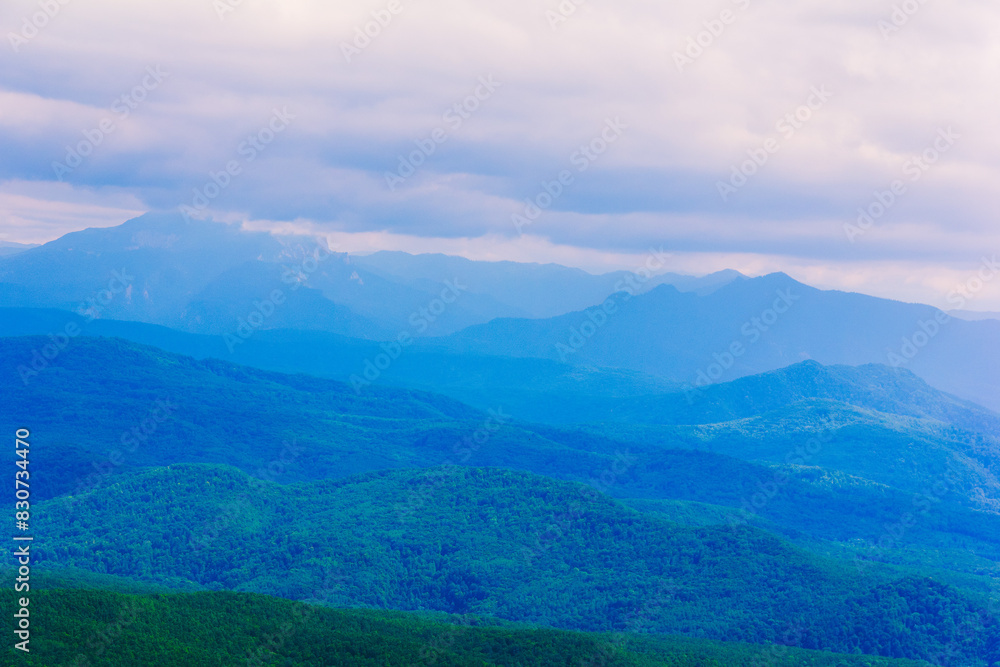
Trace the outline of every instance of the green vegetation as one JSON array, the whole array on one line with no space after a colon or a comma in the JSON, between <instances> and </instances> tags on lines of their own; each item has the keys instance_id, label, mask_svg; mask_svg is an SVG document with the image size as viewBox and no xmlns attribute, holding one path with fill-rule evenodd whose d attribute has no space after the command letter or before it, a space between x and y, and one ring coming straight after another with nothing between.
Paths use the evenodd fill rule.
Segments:
<instances>
[{"instance_id":1,"label":"green vegetation","mask_svg":"<svg viewBox=\"0 0 1000 667\"><path fill-rule=\"evenodd\" d=\"M996 660L997 623L982 608L950 587L920 578L891 579L876 567L863 572L809 555L755 528L682 527L635 512L582 486L507 470L464 468L373 473L356 478L283 487L254 480L233 469L214 466L175 466L124 476L108 489L42 503L37 529L47 537L36 557L51 569L61 565L167 585L173 583L260 593L329 604L482 615L583 631L625 631L638 610L643 610L644 630L755 643L789 642L804 648L915 658L932 657L953 647L963 657L985 666ZM963 629L968 618L981 619L975 638L965 638Z\"/></svg>"},{"instance_id":2,"label":"green vegetation","mask_svg":"<svg viewBox=\"0 0 1000 667\"><path fill-rule=\"evenodd\" d=\"M808 651L780 646L763 647L671 637L653 637L631 634L590 634L506 625L471 616L445 618L381 611L335 610L257 595L228 593L140 596L122 595L104 591L60 590L34 593L31 600L32 617L38 619L29 654L17 654L9 648L0 653L0 664L45 667L138 667L239 667L450 665L456 667L588 665L608 667L752 667L762 664L778 667L919 667L925 663ZM14 594L5 591L1 596L5 608L12 606Z\"/></svg>"},{"instance_id":3,"label":"green vegetation","mask_svg":"<svg viewBox=\"0 0 1000 667\"><path fill-rule=\"evenodd\" d=\"M688 426L653 426L641 424L608 424L586 427L587 432L625 442L643 442L670 448L680 447L722 454L745 460L778 464L803 464L841 472L912 493L923 492L940 482L946 482L949 499L980 509L1000 510L1000 440L995 436L961 429L932 420L878 412L825 399L807 399L754 416L725 422Z\"/></svg>"},{"instance_id":4,"label":"green vegetation","mask_svg":"<svg viewBox=\"0 0 1000 667\"><path fill-rule=\"evenodd\" d=\"M988 575L1000 559L1000 515L989 510L997 460L986 436L950 430L940 422L888 415L825 401L806 401L761 416L705 426L604 425L602 433L505 423L446 398L422 392L369 387L359 395L342 383L254 370L217 361L198 361L121 340L79 339L25 387L16 370L47 338L0 339L0 386L8 389L0 430L28 424L45 446L33 453L37 469L45 471L46 483L33 492L40 498L107 487L121 471L191 462L222 463L279 483L346 477L375 470L430 467L446 464L504 467L592 484L621 499L692 501L731 509L728 519L747 520L790 537L836 542L870 560L918 566L923 557L934 559L934 567L972 575ZM902 387L878 389L882 407L943 417L954 414L975 425L987 417L924 390L908 408L901 399L915 379L898 373ZM819 452L787 470L789 481L749 516L744 508L775 479L774 464L784 465L789 452L808 451L812 437L829 432ZM780 392L750 402L768 407L790 391L788 375L820 376L827 394L858 400L865 375L838 393L828 378L808 364L778 375ZM735 382L706 392L711 406L725 404L728 415L747 413ZM918 521L887 549L872 548L908 512ZM164 421L149 421L160 399L177 406ZM952 465L959 478L933 491Z\"/></svg>"},{"instance_id":5,"label":"green vegetation","mask_svg":"<svg viewBox=\"0 0 1000 667\"><path fill-rule=\"evenodd\" d=\"M585 480L609 466L614 453L585 453L510 424L508 415L492 416L436 394L371 386L359 394L345 383L255 370L214 360L198 361L120 340L79 339L24 386L18 370L48 341L47 337L0 339L0 382L6 405L0 417L0 432L31 423L34 437L47 444L33 453L39 469L46 470L46 484L34 492L48 498L104 485L112 476L129 469L195 462L231 464L250 474L284 483L348 476L388 468L437 466L446 463L507 466L538 471L562 470L563 475ZM485 434L488 446L471 441L479 431Z\"/></svg>"},{"instance_id":6,"label":"green vegetation","mask_svg":"<svg viewBox=\"0 0 1000 667\"><path fill-rule=\"evenodd\" d=\"M47 338L0 339L0 384L6 400L0 430L32 426L32 468L45 482L33 486L33 526L46 537L36 547L37 572L50 586L102 588L127 593L233 590L348 607L467 614L590 632L631 631L633 615L644 608L642 631L766 644L787 641L802 647L986 666L998 660L996 620L986 610L1000 559L996 438L976 430L994 418L959 402L921 393L911 401L891 386L870 392L889 413L837 401L858 399L864 383L776 408L789 387L741 403L734 388L706 408L706 415L736 417L732 421L692 425L615 423L569 429L529 425L480 412L439 395L372 386L359 394L343 383L249 369L218 361L198 361L119 340L79 339L25 386L17 370ZM152 417L161 400L173 406L164 419Z\"/></svg>"},{"instance_id":7,"label":"green vegetation","mask_svg":"<svg viewBox=\"0 0 1000 667\"><path fill-rule=\"evenodd\" d=\"M881 413L928 419L995 436L1000 432L1000 416L981 406L937 390L907 369L875 364L859 366L823 366L812 359L770 372L670 394L648 396L618 403L605 400L609 420L624 423L690 425L728 422L768 413L805 400L818 399L870 409Z\"/></svg>"}]
</instances>

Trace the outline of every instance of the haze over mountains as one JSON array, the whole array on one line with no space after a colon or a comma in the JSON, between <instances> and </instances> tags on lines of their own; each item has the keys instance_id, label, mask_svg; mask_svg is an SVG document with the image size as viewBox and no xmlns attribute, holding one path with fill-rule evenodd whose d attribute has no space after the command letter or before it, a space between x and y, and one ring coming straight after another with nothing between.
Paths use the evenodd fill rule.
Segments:
<instances>
[{"instance_id":1,"label":"haze over mountains","mask_svg":"<svg viewBox=\"0 0 1000 667\"><path fill-rule=\"evenodd\" d=\"M363 375L367 362L381 351L364 341L420 340L407 346L405 356L420 355L425 362L405 361L378 370L377 378L411 386L504 389L503 380L469 379L469 358L492 360L476 368L543 367L547 376L576 372L629 374L627 394L649 393L651 386L693 387L772 370L810 359L829 365L885 364L908 368L935 387L1000 410L1000 356L992 353L1000 334L1000 320L963 321L932 307L809 287L781 273L748 279L732 271L697 279L689 276L616 273L597 276L559 266L476 262L447 256L381 253L359 258L329 252L318 242L302 238L282 239L211 222L187 222L171 214L149 214L116 228L85 230L0 261L0 306L70 310L100 319L152 323L185 332L231 338L225 348L205 340L176 351L220 356L279 370L302 370L340 378ZM248 334L270 341L296 341L280 352L241 351L261 344ZM150 343L148 329L121 327L114 334ZM29 324L35 317L22 313L21 333L49 333ZM316 361L314 368L287 358L297 352ZM124 270L121 294L104 293ZM349 365L330 366L331 355L352 359ZM428 371L437 375L430 384L419 381ZM322 336L321 331L348 337L351 341Z\"/></svg>"},{"instance_id":2,"label":"haze over mountains","mask_svg":"<svg viewBox=\"0 0 1000 667\"><path fill-rule=\"evenodd\" d=\"M392 338L404 328L418 336L448 333L499 317L549 317L598 303L625 284L626 271L597 276L563 266L472 262L458 258L382 253L358 259L328 250L324 241L300 237L277 237L261 232L242 232L238 226L187 220L174 213L148 214L117 227L76 232L28 252L22 252L0 264L0 306L75 309L107 287L115 272L122 272L128 284L123 295L101 306L99 317L159 324L195 333L229 333L277 288L283 291L287 300L267 318L264 329L289 328L320 330L378 340ZM687 289L704 292L741 277L737 272L725 272L702 279L668 273L648 280L649 286L673 282ZM448 288L448 309L420 316Z\"/></svg>"},{"instance_id":3,"label":"haze over mountains","mask_svg":"<svg viewBox=\"0 0 1000 667\"><path fill-rule=\"evenodd\" d=\"M634 631L630 619L669 585L669 603L646 613L641 631L852 653L989 667L1000 665L1000 628L992 604L1000 574L1000 428L996 345L1000 321L960 321L928 306L815 289L778 273L751 279L730 271L703 277L619 272L598 276L560 266L478 262L440 255L378 253L360 258L332 252L312 239L243 232L232 226L151 214L114 228L82 232L0 259L0 432L31 426L39 483L31 490L46 541L35 548L39 570L52 580L133 591L236 591L353 607L461 614L584 632Z\"/></svg>"},{"instance_id":4,"label":"haze over mountains","mask_svg":"<svg viewBox=\"0 0 1000 667\"><path fill-rule=\"evenodd\" d=\"M626 611L653 595L665 576L675 588L676 601L647 620L652 630L755 642L776 640L775 630L795 621L788 610L812 609L795 646L924 658L958 641L947 619L958 613L977 615L1000 556L1000 451L994 429L1000 416L932 389L908 372L877 367L826 369L814 363L707 388L699 400L669 420L666 395L654 428L632 420L567 430L527 424L502 411L480 412L434 394L373 386L359 395L346 383L259 371L213 360L198 361L120 340L79 337L25 386L16 366L47 337L0 339L0 389L9 398L0 429L16 428L9 414L34 425L33 436L47 444L32 461L47 472L38 519L48 539L35 558L53 574L65 568L183 590L222 588L306 599L321 585L332 604L484 614L572 629L609 630L621 627ZM961 649L967 657L992 655L995 626L984 625L976 643ZM935 615L898 619L881 606L886 597ZM918 518L887 546L884 531L909 513ZM906 578L916 564L949 584ZM862 634L837 629L842 617L867 628Z\"/></svg>"},{"instance_id":5,"label":"haze over mountains","mask_svg":"<svg viewBox=\"0 0 1000 667\"><path fill-rule=\"evenodd\" d=\"M1000 2L588 2L319 2L315 0L154 2L17 0L0 5L8 43L0 87L0 437L6 438L8 558L0 563L0 614L7 619L3 667L1000 667L1000 241L994 208L1000 177L994 87Z\"/></svg>"},{"instance_id":6,"label":"haze over mountains","mask_svg":"<svg viewBox=\"0 0 1000 667\"><path fill-rule=\"evenodd\" d=\"M718 272L701 278L671 273L650 273L645 265L636 269L647 272L642 274L620 271L597 275L553 264L522 264L511 262L476 262L464 258L444 255L411 255L406 253L382 251L353 258L353 262L389 279L419 283L432 291L447 279L460 275L472 294L488 294L518 311L517 316L532 318L547 318L582 309L601 302L610 295L626 288L639 294L662 284L672 285L683 291L707 294L731 282L746 279L741 273L731 270ZM669 259L669 255L661 250L651 249L648 265L662 268Z\"/></svg>"},{"instance_id":7,"label":"haze over mountains","mask_svg":"<svg viewBox=\"0 0 1000 667\"><path fill-rule=\"evenodd\" d=\"M956 320L929 306L896 302L858 294L816 290L779 273L732 283L702 298L664 285L634 299L624 294L616 301L617 313L603 317L598 308L541 321L499 320L466 329L439 342L440 349L466 353L539 357L634 370L695 386L771 370L810 358L826 365L878 363L909 368L935 386L994 407L1000 406L996 393L1000 359L992 352L994 341L1000 340L1000 321L967 322Z\"/></svg>"},{"instance_id":8,"label":"haze over mountains","mask_svg":"<svg viewBox=\"0 0 1000 667\"><path fill-rule=\"evenodd\" d=\"M481 412L436 394L378 387L359 395L346 383L260 371L212 360L198 361L120 340L81 338L25 387L17 370L18 361L46 343L44 338L0 338L0 388L8 398L8 413L37 424L35 431L49 445L35 457L49 472L41 497L78 494L115 484L118 475L132 470L182 463L216 463L238 467L248 474L285 483L328 479L394 468L435 468L443 465L506 467L568 480L596 483L610 470L620 471L597 486L622 498L694 501L730 509L720 514L726 522L753 520L758 513L772 523L822 539L850 535L877 540L881 530L877 517L894 520L909 504L908 494L919 493L949 474L946 493L938 493L933 505L944 502L952 529L982 542L981 553L1000 555L988 522L976 529L975 512L1000 510L1000 416L931 389L910 373L873 367L824 369L813 363L710 388L700 401L689 406L680 395L659 397L657 409L579 428L535 426L502 408ZM787 466L794 480L779 499L746 515L745 503L775 476L769 466ZM831 534L826 515L836 506L840 530ZM77 406L55 422L48 417L58 405ZM836 477L814 479L805 471L821 469ZM0 428L17 428L5 415ZM667 420L670 404L683 406ZM114 388L133 386L126 394Z\"/></svg>"},{"instance_id":9,"label":"haze over mountains","mask_svg":"<svg viewBox=\"0 0 1000 667\"><path fill-rule=\"evenodd\" d=\"M991 319L996 320L1000 320L1000 312L982 311L958 310L950 310L949 314L960 319L972 321L986 320Z\"/></svg>"},{"instance_id":10,"label":"haze over mountains","mask_svg":"<svg viewBox=\"0 0 1000 667\"><path fill-rule=\"evenodd\" d=\"M35 244L26 244L4 241L0 240L0 256L7 256L17 254L38 246Z\"/></svg>"}]
</instances>

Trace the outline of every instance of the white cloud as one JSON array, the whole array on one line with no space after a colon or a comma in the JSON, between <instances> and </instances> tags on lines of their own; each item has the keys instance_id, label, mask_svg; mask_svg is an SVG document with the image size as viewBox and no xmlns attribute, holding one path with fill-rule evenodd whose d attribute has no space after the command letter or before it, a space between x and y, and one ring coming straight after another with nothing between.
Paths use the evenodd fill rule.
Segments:
<instances>
[{"instance_id":1,"label":"white cloud","mask_svg":"<svg viewBox=\"0 0 1000 667\"><path fill-rule=\"evenodd\" d=\"M192 190L233 157L241 141L261 127L275 107L289 107L297 121L212 207L219 216L311 221L319 230L371 239L424 239L443 248L504 248L505 256L566 258L571 247L584 265L661 243L700 257L759 258L732 266L817 267L816 276L863 264L949 275L998 242L992 202L1000 184L1000 134L995 125L1000 47L1000 6L986 0L928 2L897 31L884 38L877 23L892 16L892 1L767 0L667 3L639 0L611 3L587 2L553 31L545 16L558 2L473 3L466 0L400 0L404 9L348 64L340 49L388 0L349 4L302 0L274 3L246 0L221 19L207 0L70 3L19 51L0 49L0 136L12 147L0 162L7 213L5 233L30 229L38 209L32 240L75 223L60 189L47 183L67 144L107 113L112 100L134 87L147 66L160 65L171 76L69 180L74 193L91 192L102 212L188 203ZM629 130L530 230L534 240L518 239L509 216L568 163L571 152L593 137L607 117L622 117ZM939 128L953 126L963 137L872 230L851 245L841 229L933 139ZM395 194L385 187L384 172L442 123L442 114L490 74L503 83ZM776 123L803 103L813 86L827 86L834 94L727 204L720 201L715 184L766 139L780 136ZM673 57L725 9L736 19L681 73ZM34 1L15 0L0 7L0 22L15 29L38 8ZM876 268L830 284L880 276ZM912 286L900 277L890 290L907 295ZM80 208L79 225L104 215ZM932 300L933 280L920 286Z\"/></svg>"}]
</instances>

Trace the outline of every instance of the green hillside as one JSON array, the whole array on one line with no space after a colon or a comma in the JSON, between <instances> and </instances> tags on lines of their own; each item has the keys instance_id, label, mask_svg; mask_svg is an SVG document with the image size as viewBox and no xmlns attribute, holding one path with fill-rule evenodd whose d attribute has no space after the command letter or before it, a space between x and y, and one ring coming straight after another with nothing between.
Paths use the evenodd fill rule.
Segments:
<instances>
[{"instance_id":1,"label":"green hillside","mask_svg":"<svg viewBox=\"0 0 1000 667\"><path fill-rule=\"evenodd\" d=\"M284 487L256 481L233 469L203 466L177 466L127 475L107 489L44 503L39 510L38 531L47 536L37 556L49 569L62 565L169 585L171 581L334 604L483 615L578 630L615 631L627 629L631 612L653 600L664 601L646 615L647 630L757 643L780 642L785 628L796 627L796 646L912 658L932 656L962 640L961 655L987 665L995 658L996 624L981 606L947 586L922 578L858 578L852 565L817 559L753 528L683 527L637 513L582 486L507 470L456 468L435 472L403 470L369 474L357 478ZM982 619L978 638L966 643L960 629L966 618Z\"/></svg>"},{"instance_id":2,"label":"green hillside","mask_svg":"<svg viewBox=\"0 0 1000 667\"><path fill-rule=\"evenodd\" d=\"M232 667L250 665L262 667L367 667L395 665L447 665L457 667L599 665L610 667L753 667L764 662L775 667L806 665L817 667L921 667L922 662L830 654L780 646L764 647L672 637L653 637L634 634L590 634L507 625L472 616L443 617L378 611L336 610L257 595L226 593L138 596L83 590L56 590L34 593L31 605L40 623L26 655L7 649L0 653L0 664L45 667L86 667L93 664L111 667ZM12 602L13 593L3 592L3 604Z\"/></svg>"},{"instance_id":3,"label":"green hillside","mask_svg":"<svg viewBox=\"0 0 1000 667\"><path fill-rule=\"evenodd\" d=\"M695 424L724 422L763 414L806 399L825 399L890 414L930 419L1000 437L1000 415L978 405L935 389L907 369L875 364L856 366L825 366L811 360L776 370L723 383L689 387L674 394L651 396L616 403L606 402L609 408L607 418L615 421L654 424Z\"/></svg>"},{"instance_id":4,"label":"green hillside","mask_svg":"<svg viewBox=\"0 0 1000 667\"><path fill-rule=\"evenodd\" d=\"M281 483L339 477L385 468L433 466L448 462L466 463L474 454L479 465L511 465L528 469L559 468L563 475L584 478L607 466L608 456L582 454L511 425L501 406L491 415L439 395L391 388L373 388L358 394L347 384L300 375L282 375L212 360L198 361L118 339L80 339L25 385L18 370L50 341L43 337L0 339L0 379L6 406L0 418L0 429L11 430L29 423L36 438L48 444L34 454L46 474L46 484L35 491L44 498L96 487L123 470L185 462L225 463Z\"/></svg>"},{"instance_id":5,"label":"green hillside","mask_svg":"<svg viewBox=\"0 0 1000 667\"><path fill-rule=\"evenodd\" d=\"M722 423L689 426L608 424L598 427L558 428L520 423L499 404L493 414L480 412L444 397L423 392L373 387L359 394L339 382L260 371L213 360L199 361L120 340L80 338L25 386L16 370L46 338L0 339L0 382L6 398L0 428L9 431L29 423L41 446L31 454L45 481L32 490L37 499L105 489L123 472L182 463L230 464L253 476L284 484L350 476L377 470L462 465L504 467L588 484L622 499L696 502L723 508L715 523L750 522L825 553L849 551L867 560L908 565L920 572L951 570L980 580L948 580L981 591L1000 560L1000 519L993 508L997 492L997 459L989 436L928 419L877 412L826 399L809 399L755 416ZM918 520L899 538L886 539L887 529L909 514ZM926 412L936 403L926 396L894 409ZM736 383L712 389L736 402ZM843 392L855 392L863 383L855 377ZM807 364L797 374L816 375ZM818 374L825 381L846 374ZM901 400L899 392L881 390Z\"/></svg>"},{"instance_id":6,"label":"green hillside","mask_svg":"<svg viewBox=\"0 0 1000 667\"><path fill-rule=\"evenodd\" d=\"M670 448L682 447L718 453L745 460L779 464L808 465L839 471L912 493L922 492L941 482L947 486L949 498L979 509L1000 511L1000 440L986 434L965 430L933 420L879 412L826 399L805 399L761 414L725 422L682 426L667 426L635 424L610 424L582 427L590 433L627 442L644 442Z\"/></svg>"}]
</instances>

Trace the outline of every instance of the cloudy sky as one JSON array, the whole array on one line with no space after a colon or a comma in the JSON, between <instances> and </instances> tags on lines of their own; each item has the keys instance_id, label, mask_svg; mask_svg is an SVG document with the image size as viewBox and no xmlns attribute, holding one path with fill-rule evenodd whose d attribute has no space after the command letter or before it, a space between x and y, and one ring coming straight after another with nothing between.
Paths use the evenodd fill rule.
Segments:
<instances>
[{"instance_id":1,"label":"cloudy sky","mask_svg":"<svg viewBox=\"0 0 1000 667\"><path fill-rule=\"evenodd\" d=\"M674 252L672 269L696 274L732 267L754 275L780 269L808 283L946 306L946 294L971 280L1000 247L994 195L1000 191L1000 6L993 0L736 0L661 2L638 0L511 0L501 3L436 0L170 0L9 0L0 9L0 241L42 242L84 227L115 225L148 209L178 209L222 220L244 220L254 227L326 233L343 250L395 249L460 254L475 258L557 262L597 270L634 267L651 246ZM977 290L969 308L1000 311L1000 279Z\"/></svg>"}]
</instances>

